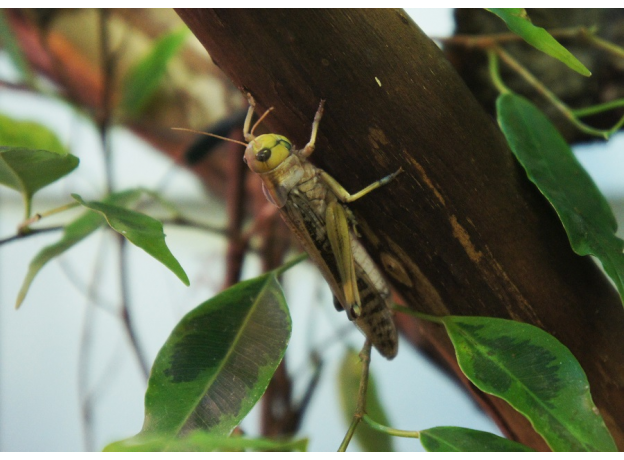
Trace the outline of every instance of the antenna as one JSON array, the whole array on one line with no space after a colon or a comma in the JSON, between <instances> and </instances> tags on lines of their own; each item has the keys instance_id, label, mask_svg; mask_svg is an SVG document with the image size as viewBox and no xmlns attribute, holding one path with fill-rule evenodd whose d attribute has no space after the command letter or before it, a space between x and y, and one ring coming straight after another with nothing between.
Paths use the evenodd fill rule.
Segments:
<instances>
[{"instance_id":1,"label":"antenna","mask_svg":"<svg viewBox=\"0 0 624 460\"><path fill-rule=\"evenodd\" d=\"M225 137L210 133L195 130L184 128L171 128L172 130L183 131L192 133L197 134L204 135L212 137L231 142L239 144L245 146L246 148L248 144L247 144L243 142ZM255 129L255 124L254 127ZM253 128L252 131L253 133Z\"/></svg>"}]
</instances>

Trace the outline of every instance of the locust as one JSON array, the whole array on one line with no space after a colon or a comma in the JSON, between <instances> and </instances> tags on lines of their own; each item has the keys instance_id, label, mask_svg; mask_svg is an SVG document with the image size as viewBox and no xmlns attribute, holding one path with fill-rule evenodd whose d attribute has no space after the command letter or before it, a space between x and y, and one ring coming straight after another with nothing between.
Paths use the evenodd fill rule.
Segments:
<instances>
[{"instance_id":1,"label":"locust","mask_svg":"<svg viewBox=\"0 0 624 460\"><path fill-rule=\"evenodd\" d=\"M273 108L269 108L251 127L255 106L254 98L248 93L249 107L243 129L246 149L243 158L249 168L261 178L263 191L268 201L277 207L282 218L295 235L312 260L318 267L332 290L337 310L345 310L348 316L385 358L393 359L398 351L397 333L390 304L390 288L371 257L358 239L357 222L352 212L346 205L367 195L374 190L390 182L401 172L401 168L351 195L336 179L323 170L313 165L308 159L315 149L317 133L324 110L325 101L321 100L313 120L310 139L302 149L296 149L286 137L278 134L253 135L254 130Z\"/></svg>"}]
</instances>

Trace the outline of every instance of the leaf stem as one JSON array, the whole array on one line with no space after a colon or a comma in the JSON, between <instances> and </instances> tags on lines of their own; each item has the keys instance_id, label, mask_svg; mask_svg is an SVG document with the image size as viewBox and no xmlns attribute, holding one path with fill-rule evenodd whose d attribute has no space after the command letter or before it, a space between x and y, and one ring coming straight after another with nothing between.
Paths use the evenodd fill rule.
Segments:
<instances>
[{"instance_id":1,"label":"leaf stem","mask_svg":"<svg viewBox=\"0 0 624 460\"><path fill-rule=\"evenodd\" d=\"M346 434L337 452L345 452L354 434L358 424L365 415L366 407L366 398L368 383L370 360L372 342L367 339L361 352L360 355L363 364L355 412L352 421Z\"/></svg>"},{"instance_id":2,"label":"leaf stem","mask_svg":"<svg viewBox=\"0 0 624 460\"><path fill-rule=\"evenodd\" d=\"M603 103L578 109L573 109L572 112L575 116L579 117L583 117L593 115L621 107L624 107L624 98Z\"/></svg>"},{"instance_id":3,"label":"leaf stem","mask_svg":"<svg viewBox=\"0 0 624 460\"><path fill-rule=\"evenodd\" d=\"M294 266L307 259L308 258L308 254L304 252L300 254L295 257L274 270L276 276L278 276Z\"/></svg>"},{"instance_id":4,"label":"leaf stem","mask_svg":"<svg viewBox=\"0 0 624 460\"><path fill-rule=\"evenodd\" d=\"M106 188L106 195L110 195L114 189L113 178L113 173L112 154L110 146L110 140L108 134L112 109L111 104L111 84L114 72L113 62L109 53L109 39L108 22L110 15L110 11L104 8L99 11L98 21L99 25L100 55L100 59L102 82L102 112L97 124L104 156Z\"/></svg>"},{"instance_id":5,"label":"leaf stem","mask_svg":"<svg viewBox=\"0 0 624 460\"><path fill-rule=\"evenodd\" d=\"M360 418L354 416L347 432L337 452L345 452L351 440L360 421Z\"/></svg>"},{"instance_id":6,"label":"leaf stem","mask_svg":"<svg viewBox=\"0 0 624 460\"><path fill-rule=\"evenodd\" d=\"M449 37L432 37L433 40L438 41L446 45L455 45L467 48L480 48L485 49L500 44L510 42L519 42L524 41L524 38L512 32L502 32L504 33L482 34L478 35L460 34ZM591 31L584 27L574 27L572 28L562 28L549 30L549 34L557 38L589 38L593 36Z\"/></svg>"},{"instance_id":7,"label":"leaf stem","mask_svg":"<svg viewBox=\"0 0 624 460\"><path fill-rule=\"evenodd\" d=\"M608 139L611 130L606 131L593 128L580 121L574 114L570 108L564 103L550 90L541 82L527 69L499 46L493 46L493 50L497 53L499 57L526 81L555 106L559 111L566 118L580 130L588 134Z\"/></svg>"},{"instance_id":8,"label":"leaf stem","mask_svg":"<svg viewBox=\"0 0 624 460\"><path fill-rule=\"evenodd\" d=\"M146 381L149 377L150 369L149 361L146 356L139 342L133 319L129 309L130 302L129 295L128 262L127 239L120 234L116 235L118 242L119 272L122 303L121 306L121 315L125 329L139 364L141 370Z\"/></svg>"},{"instance_id":9,"label":"leaf stem","mask_svg":"<svg viewBox=\"0 0 624 460\"><path fill-rule=\"evenodd\" d=\"M613 43L603 39L597 36L590 31L584 30L584 37L592 44L598 48L602 49L614 55L619 58L624 58L624 48L621 47Z\"/></svg>"},{"instance_id":10,"label":"leaf stem","mask_svg":"<svg viewBox=\"0 0 624 460\"><path fill-rule=\"evenodd\" d=\"M417 431L411 431L401 430L385 426L371 419L369 415L365 414L362 418L364 422L374 429L392 436L412 438L419 438L421 432Z\"/></svg>"},{"instance_id":11,"label":"leaf stem","mask_svg":"<svg viewBox=\"0 0 624 460\"><path fill-rule=\"evenodd\" d=\"M75 201L41 213L37 213L33 216L25 220L18 225L17 231L18 235L24 235L33 231L29 227L30 225L39 221L43 218L52 215L77 207L81 204Z\"/></svg>"},{"instance_id":12,"label":"leaf stem","mask_svg":"<svg viewBox=\"0 0 624 460\"><path fill-rule=\"evenodd\" d=\"M51 227L38 229L32 229L25 233L18 233L15 235L1 239L0 240L0 246L7 243L20 239L39 234L54 231L62 230L65 228L62 226Z\"/></svg>"},{"instance_id":13,"label":"leaf stem","mask_svg":"<svg viewBox=\"0 0 624 460\"><path fill-rule=\"evenodd\" d=\"M499 61L498 57L495 51L489 48L487 51L489 72L493 83L500 93L505 94L511 92L509 88L505 85L502 79L500 74Z\"/></svg>"},{"instance_id":14,"label":"leaf stem","mask_svg":"<svg viewBox=\"0 0 624 460\"><path fill-rule=\"evenodd\" d=\"M227 229L220 227L196 221L194 221L182 216L178 216L170 219L160 219L163 225L172 225L186 227L190 227L199 230L201 230L212 233L227 237L229 233Z\"/></svg>"}]
</instances>

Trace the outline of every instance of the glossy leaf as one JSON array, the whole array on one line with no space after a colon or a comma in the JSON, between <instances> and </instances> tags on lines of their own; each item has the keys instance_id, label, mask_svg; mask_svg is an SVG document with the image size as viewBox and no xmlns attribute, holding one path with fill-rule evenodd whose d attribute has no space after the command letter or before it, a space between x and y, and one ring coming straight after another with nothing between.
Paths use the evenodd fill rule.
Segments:
<instances>
[{"instance_id":1,"label":"glossy leaf","mask_svg":"<svg viewBox=\"0 0 624 460\"><path fill-rule=\"evenodd\" d=\"M34 258L29 265L28 271L20 289L16 302L16 309L21 305L29 289L34 278L45 265L52 259L63 253L85 238L96 230L105 223L104 218L96 212L89 211L76 219L72 222L65 226L62 238L57 242L42 249ZM110 195L105 201L122 206L138 198L141 192L140 190L129 190Z\"/></svg>"},{"instance_id":2,"label":"glossy leaf","mask_svg":"<svg viewBox=\"0 0 624 460\"><path fill-rule=\"evenodd\" d=\"M124 113L132 117L136 117L141 114L156 92L164 78L169 63L179 50L188 36L188 29L182 29L166 35L157 41L150 52L130 69L123 83L121 107Z\"/></svg>"},{"instance_id":3,"label":"glossy leaf","mask_svg":"<svg viewBox=\"0 0 624 460\"><path fill-rule=\"evenodd\" d=\"M539 50L562 62L570 68L584 76L590 76L591 72L571 53L563 46L543 28L534 26L531 22L524 8L489 8L488 10L502 19L507 25L510 30L521 37L528 43Z\"/></svg>"},{"instance_id":4,"label":"glossy leaf","mask_svg":"<svg viewBox=\"0 0 624 460\"><path fill-rule=\"evenodd\" d=\"M39 190L73 171L77 167L79 162L78 158L68 153L61 154L55 152L18 147L0 147L0 183L21 193L25 202L26 216L30 217L30 212L32 196Z\"/></svg>"},{"instance_id":5,"label":"glossy leaf","mask_svg":"<svg viewBox=\"0 0 624 460\"><path fill-rule=\"evenodd\" d=\"M259 438L253 439L235 436L229 437L219 436L200 431L196 431L183 438L173 438L159 434L143 435L110 444L103 451L108 452L205 452L222 451L235 452L242 451L263 452L267 451L276 452L303 452L307 450L308 439L290 440L275 440Z\"/></svg>"},{"instance_id":6,"label":"glossy leaf","mask_svg":"<svg viewBox=\"0 0 624 460\"><path fill-rule=\"evenodd\" d=\"M228 436L261 397L284 354L290 337L291 320L282 292L274 273L270 272L257 278L239 283L199 306L185 316L175 328L158 355L152 369L145 398L145 419L142 431L138 436L153 434L175 437L199 429L224 437Z\"/></svg>"},{"instance_id":7,"label":"glossy leaf","mask_svg":"<svg viewBox=\"0 0 624 460\"><path fill-rule=\"evenodd\" d=\"M428 452L534 452L534 450L524 445L490 433L466 428L449 426L445 427L437 427L421 431L420 434L420 439L423 446Z\"/></svg>"},{"instance_id":8,"label":"glossy leaf","mask_svg":"<svg viewBox=\"0 0 624 460\"><path fill-rule=\"evenodd\" d=\"M576 159L568 145L548 119L531 103L522 97L511 94L504 94L497 99L498 122L513 152L531 180L552 205L559 216L567 233L573 250L580 255L594 255L600 260L607 274L612 278L624 302L624 241L616 236L617 222L606 200L587 173Z\"/></svg>"},{"instance_id":9,"label":"glossy leaf","mask_svg":"<svg viewBox=\"0 0 624 460\"><path fill-rule=\"evenodd\" d=\"M535 429L554 451L616 451L616 446L591 398L588 381L581 367L569 350L552 336L538 328L528 324L495 318L446 316L441 319L447 330L455 349L459 365L465 375L482 391L500 397L529 419Z\"/></svg>"},{"instance_id":10,"label":"glossy leaf","mask_svg":"<svg viewBox=\"0 0 624 460\"><path fill-rule=\"evenodd\" d=\"M149 254L172 271L185 285L189 285L188 277L179 263L172 254L165 243L165 236L161 222L147 215L119 206L103 202L91 201L86 203L78 194L71 194L75 199L84 206L101 214L106 220L112 229L124 236L129 241Z\"/></svg>"},{"instance_id":11,"label":"glossy leaf","mask_svg":"<svg viewBox=\"0 0 624 460\"><path fill-rule=\"evenodd\" d=\"M362 369L362 363L358 353L352 350L348 350L340 366L339 379L339 391L344 417L348 425L351 423L356 407ZM394 450L392 436L374 429L362 421L358 426L354 437L364 452L390 452ZM366 406L366 411L373 420L385 426L390 426L389 421L378 395L373 375L369 372L369 376Z\"/></svg>"}]
</instances>

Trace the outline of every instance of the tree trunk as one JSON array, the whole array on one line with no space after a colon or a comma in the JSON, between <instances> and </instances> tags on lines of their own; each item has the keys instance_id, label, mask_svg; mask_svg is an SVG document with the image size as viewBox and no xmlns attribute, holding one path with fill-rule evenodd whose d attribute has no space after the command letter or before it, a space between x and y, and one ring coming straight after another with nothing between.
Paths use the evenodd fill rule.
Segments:
<instances>
[{"instance_id":1,"label":"tree trunk","mask_svg":"<svg viewBox=\"0 0 624 460\"><path fill-rule=\"evenodd\" d=\"M216 10L182 9L177 11L225 73L243 90L252 92L261 110L276 106L266 124L301 147L307 141L312 118L321 97L327 100L313 161L327 171L352 192L401 167L405 170L392 184L351 205L361 224L363 242L409 307L435 315L473 315L506 318L531 323L547 331L571 349L587 373L595 401L621 450L624 446L624 312L618 294L590 258L574 255L557 216L518 166L496 124L483 111L436 45L400 10ZM509 437L538 449L547 448L524 417L497 398L480 394L479 399ZM416 331L435 345L440 355L454 360L454 353L443 329L400 315L401 328L411 335Z\"/></svg>"}]
</instances>

